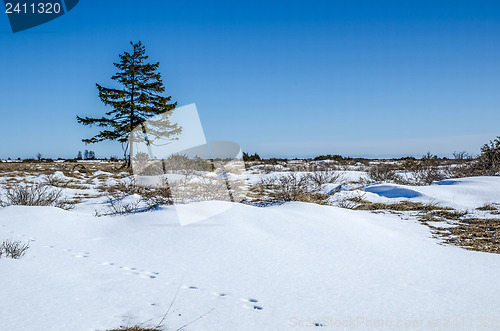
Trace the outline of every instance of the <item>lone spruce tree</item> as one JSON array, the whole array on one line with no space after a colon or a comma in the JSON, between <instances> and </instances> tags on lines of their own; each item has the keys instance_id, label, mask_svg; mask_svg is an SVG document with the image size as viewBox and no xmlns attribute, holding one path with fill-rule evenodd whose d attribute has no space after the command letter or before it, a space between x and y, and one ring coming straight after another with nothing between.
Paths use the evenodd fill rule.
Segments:
<instances>
[{"instance_id":1,"label":"lone spruce tree","mask_svg":"<svg viewBox=\"0 0 500 331\"><path fill-rule=\"evenodd\" d=\"M155 116L162 115L159 120L152 121L154 128L149 126L147 143L151 145L156 137L174 137L181 132L181 128L176 124L171 124L168 118L178 103L170 103L172 96L161 96L165 89L161 76L158 71L159 63L147 63L148 56L144 47L140 41L136 43L130 43L133 47L133 53L125 52L119 56L121 62L113 64L119 71L111 78L120 84L122 88L107 88L97 84L100 99L107 106L113 108L101 118L77 117L77 121L84 125L95 125L106 128L92 138L81 140L87 144L109 140L115 140L121 143L124 151L125 167L131 167L133 154L133 144L134 140L130 138L134 129L139 127L145 134L145 122Z\"/></svg>"}]
</instances>

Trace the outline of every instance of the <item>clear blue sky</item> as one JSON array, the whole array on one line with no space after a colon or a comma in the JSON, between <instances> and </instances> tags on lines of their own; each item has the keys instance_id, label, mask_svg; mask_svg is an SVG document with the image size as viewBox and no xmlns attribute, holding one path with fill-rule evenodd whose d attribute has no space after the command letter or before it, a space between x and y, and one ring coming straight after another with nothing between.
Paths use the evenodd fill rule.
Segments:
<instances>
[{"instance_id":1,"label":"clear blue sky","mask_svg":"<svg viewBox=\"0 0 500 331\"><path fill-rule=\"evenodd\" d=\"M99 115L107 110L98 99L95 83L109 85L119 53L130 49L129 42L141 40L145 45L152 61L159 61L167 91L180 106L196 102L208 140L228 140L240 143L244 150L267 156L305 157L321 154L340 154L354 156L420 156L426 152L449 156L456 149L478 154L480 146L500 133L500 1L304 1L253 1L82 0L75 9L54 21L27 31L12 35L6 14L0 12L1 113L0 158L34 156L39 152L48 157L74 157L78 150L91 149L99 156L122 155L119 143L109 143L86 146L80 140L95 134L98 130L78 125L74 115Z\"/></svg>"}]
</instances>

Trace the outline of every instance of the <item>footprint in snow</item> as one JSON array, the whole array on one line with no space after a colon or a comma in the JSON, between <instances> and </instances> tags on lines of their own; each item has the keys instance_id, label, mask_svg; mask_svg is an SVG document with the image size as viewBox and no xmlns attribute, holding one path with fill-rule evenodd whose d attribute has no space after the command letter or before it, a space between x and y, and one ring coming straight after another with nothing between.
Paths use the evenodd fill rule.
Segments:
<instances>
[{"instance_id":1,"label":"footprint in snow","mask_svg":"<svg viewBox=\"0 0 500 331\"><path fill-rule=\"evenodd\" d=\"M139 275L143 278L147 278L154 279L158 276L157 275L150 273L146 273L148 272L144 273L143 273Z\"/></svg>"},{"instance_id":2,"label":"footprint in snow","mask_svg":"<svg viewBox=\"0 0 500 331\"><path fill-rule=\"evenodd\" d=\"M134 275L139 276L142 278L153 279L158 278L156 277L160 274L157 272L149 272L144 270L133 267L122 266L118 266L118 269L124 271L128 271L130 275L131 274ZM100 265L105 265L114 266L115 264L116 263L104 262Z\"/></svg>"},{"instance_id":3,"label":"footprint in snow","mask_svg":"<svg viewBox=\"0 0 500 331\"><path fill-rule=\"evenodd\" d=\"M263 310L263 307L258 305L256 305L254 304L260 301L258 300L253 298L249 298L245 299L246 298L242 299L241 300L241 301L249 303L250 304L246 304L245 303L244 308L255 310L259 310L257 311Z\"/></svg>"},{"instance_id":4,"label":"footprint in snow","mask_svg":"<svg viewBox=\"0 0 500 331\"><path fill-rule=\"evenodd\" d=\"M183 289L190 290L194 290L192 291L196 290L200 290L200 288L196 286L182 286Z\"/></svg>"},{"instance_id":5,"label":"footprint in snow","mask_svg":"<svg viewBox=\"0 0 500 331\"><path fill-rule=\"evenodd\" d=\"M112 266L115 264L111 262L102 262L99 264L103 265L107 265Z\"/></svg>"},{"instance_id":6,"label":"footprint in snow","mask_svg":"<svg viewBox=\"0 0 500 331\"><path fill-rule=\"evenodd\" d=\"M263 307L262 306L254 305L244 305L244 308L252 310L259 310L257 311L263 310Z\"/></svg>"},{"instance_id":7,"label":"footprint in snow","mask_svg":"<svg viewBox=\"0 0 500 331\"><path fill-rule=\"evenodd\" d=\"M241 299L241 301L253 303L257 303L259 301L256 299L250 298L248 299Z\"/></svg>"},{"instance_id":8,"label":"footprint in snow","mask_svg":"<svg viewBox=\"0 0 500 331\"><path fill-rule=\"evenodd\" d=\"M74 256L74 257L79 258L86 258L90 256L90 253L84 252L86 253L79 253Z\"/></svg>"}]
</instances>

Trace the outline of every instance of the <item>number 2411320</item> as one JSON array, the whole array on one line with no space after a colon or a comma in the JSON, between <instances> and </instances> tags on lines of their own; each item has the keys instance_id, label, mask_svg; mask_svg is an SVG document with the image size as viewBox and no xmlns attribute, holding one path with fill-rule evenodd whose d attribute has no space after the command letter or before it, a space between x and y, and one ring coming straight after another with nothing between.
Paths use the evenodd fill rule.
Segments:
<instances>
[{"instance_id":1,"label":"number 2411320","mask_svg":"<svg viewBox=\"0 0 500 331\"><path fill-rule=\"evenodd\" d=\"M57 14L61 12L61 7L60 3L54 3L49 2L45 3L36 3L38 4L33 3L29 4L25 3L16 3L18 4L6 3L5 5L7 14Z\"/></svg>"}]
</instances>

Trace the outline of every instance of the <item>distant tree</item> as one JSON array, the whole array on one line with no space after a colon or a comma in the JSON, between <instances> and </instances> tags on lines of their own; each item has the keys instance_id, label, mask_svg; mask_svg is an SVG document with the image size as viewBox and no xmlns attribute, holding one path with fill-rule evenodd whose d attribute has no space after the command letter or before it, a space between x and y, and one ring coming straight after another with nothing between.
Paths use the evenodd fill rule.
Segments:
<instances>
[{"instance_id":1,"label":"distant tree","mask_svg":"<svg viewBox=\"0 0 500 331\"><path fill-rule=\"evenodd\" d=\"M42 154L40 153L38 153L37 156L38 161L40 161L42 158Z\"/></svg>"},{"instance_id":2,"label":"distant tree","mask_svg":"<svg viewBox=\"0 0 500 331\"><path fill-rule=\"evenodd\" d=\"M97 157L95 157L95 152L93 151L89 151L88 155L88 159L93 160Z\"/></svg>"},{"instance_id":3,"label":"distant tree","mask_svg":"<svg viewBox=\"0 0 500 331\"><path fill-rule=\"evenodd\" d=\"M254 155L250 155L247 153L243 152L243 161L248 162L254 161L258 161L261 160L260 156L256 153L252 154Z\"/></svg>"},{"instance_id":4,"label":"distant tree","mask_svg":"<svg viewBox=\"0 0 500 331\"><path fill-rule=\"evenodd\" d=\"M115 140L121 143L124 152L125 166L131 168L131 156L133 156L133 145L134 139L131 134L135 128L141 126L142 131L146 133L145 122L157 115L163 115L162 120L157 122L154 130L148 127L147 145L151 144L156 137L174 137L181 132L181 128L175 124L170 124L168 117L175 108L178 103L170 103L171 96L161 96L165 89L161 76L158 71L159 63L148 63L145 48L140 41L136 43L130 42L133 47L133 53L125 52L120 55L120 62L113 64L119 71L111 77L120 84L121 88L107 88L97 84L100 99L107 106L112 108L105 116L98 118L83 117L77 116L77 121L84 125L96 125L105 129L95 136L89 139L82 139L86 143L95 143L107 140Z\"/></svg>"},{"instance_id":5,"label":"distant tree","mask_svg":"<svg viewBox=\"0 0 500 331\"><path fill-rule=\"evenodd\" d=\"M76 159L80 160L84 157L82 157L82 153L83 152L79 151L78 152Z\"/></svg>"},{"instance_id":6,"label":"distant tree","mask_svg":"<svg viewBox=\"0 0 500 331\"><path fill-rule=\"evenodd\" d=\"M455 151L454 153L453 151L453 156L455 160L460 162L465 160L469 158L468 153L464 151L460 151L460 152Z\"/></svg>"},{"instance_id":7,"label":"distant tree","mask_svg":"<svg viewBox=\"0 0 500 331\"><path fill-rule=\"evenodd\" d=\"M84 159L88 159L89 157L89 151L87 150L85 150L83 155L85 155L83 157Z\"/></svg>"},{"instance_id":8,"label":"distant tree","mask_svg":"<svg viewBox=\"0 0 500 331\"><path fill-rule=\"evenodd\" d=\"M478 158L478 164L480 171L482 175L495 175L500 172L500 136L487 144L483 145L481 149L481 153Z\"/></svg>"},{"instance_id":9,"label":"distant tree","mask_svg":"<svg viewBox=\"0 0 500 331\"><path fill-rule=\"evenodd\" d=\"M330 155L322 155L318 156L313 159L315 161L331 160L338 161L342 161L344 158L340 155L332 155L328 154Z\"/></svg>"}]
</instances>

